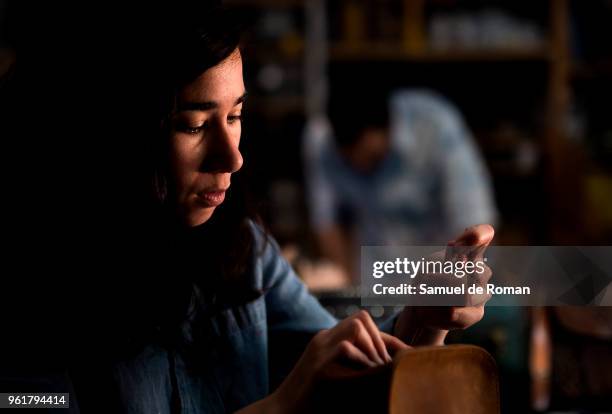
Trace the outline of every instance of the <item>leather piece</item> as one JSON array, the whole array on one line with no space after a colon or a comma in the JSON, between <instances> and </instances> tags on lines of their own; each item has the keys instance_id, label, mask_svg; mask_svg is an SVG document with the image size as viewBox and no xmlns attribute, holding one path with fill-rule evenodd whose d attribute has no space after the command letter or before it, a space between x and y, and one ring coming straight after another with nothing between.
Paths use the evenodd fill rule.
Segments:
<instances>
[{"instance_id":1,"label":"leather piece","mask_svg":"<svg viewBox=\"0 0 612 414\"><path fill-rule=\"evenodd\" d=\"M391 381L389 407L389 414L430 413L439 413L452 414L457 413L484 414L499 413L500 407L498 372L493 358L482 348L469 345L451 345L442 347L429 347L415 348L403 351L394 358L394 366Z\"/></svg>"}]
</instances>

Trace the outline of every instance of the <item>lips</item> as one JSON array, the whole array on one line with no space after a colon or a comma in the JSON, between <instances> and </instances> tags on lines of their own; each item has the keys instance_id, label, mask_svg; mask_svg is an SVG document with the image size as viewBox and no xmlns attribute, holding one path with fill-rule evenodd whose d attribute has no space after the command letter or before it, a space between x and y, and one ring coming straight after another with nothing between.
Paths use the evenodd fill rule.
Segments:
<instances>
[{"instance_id":1,"label":"lips","mask_svg":"<svg viewBox=\"0 0 612 414\"><path fill-rule=\"evenodd\" d=\"M206 190L201 192L197 194L198 201L206 207L215 207L221 204L224 200L226 191L222 190L214 189L216 190Z\"/></svg>"}]
</instances>

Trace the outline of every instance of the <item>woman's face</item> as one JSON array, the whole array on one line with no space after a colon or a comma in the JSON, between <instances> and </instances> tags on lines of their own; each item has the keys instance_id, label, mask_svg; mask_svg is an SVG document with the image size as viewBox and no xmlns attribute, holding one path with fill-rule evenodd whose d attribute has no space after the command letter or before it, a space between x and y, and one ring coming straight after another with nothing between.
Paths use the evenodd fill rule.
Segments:
<instances>
[{"instance_id":1,"label":"woman's face","mask_svg":"<svg viewBox=\"0 0 612 414\"><path fill-rule=\"evenodd\" d=\"M231 180L231 175L242 167L243 160L238 148L241 134L241 112L246 90L243 81L241 56L238 48L226 59L216 66L209 69L179 92L176 113L173 117L170 147L170 157L173 194L179 216L187 226L197 226L207 221L212 215L216 207L223 202Z\"/></svg>"}]
</instances>

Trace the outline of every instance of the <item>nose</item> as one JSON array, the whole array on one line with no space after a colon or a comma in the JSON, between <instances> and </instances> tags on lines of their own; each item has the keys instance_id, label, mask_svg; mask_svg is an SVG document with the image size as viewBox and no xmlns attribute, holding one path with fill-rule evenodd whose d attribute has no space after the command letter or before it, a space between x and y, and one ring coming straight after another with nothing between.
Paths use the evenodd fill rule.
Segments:
<instances>
[{"instance_id":1,"label":"nose","mask_svg":"<svg viewBox=\"0 0 612 414\"><path fill-rule=\"evenodd\" d=\"M240 128L235 128L225 125L216 125L215 132L210 138L207 154L201 166L208 172L223 173L233 173L239 171L243 164L243 159L239 150L240 134Z\"/></svg>"}]
</instances>

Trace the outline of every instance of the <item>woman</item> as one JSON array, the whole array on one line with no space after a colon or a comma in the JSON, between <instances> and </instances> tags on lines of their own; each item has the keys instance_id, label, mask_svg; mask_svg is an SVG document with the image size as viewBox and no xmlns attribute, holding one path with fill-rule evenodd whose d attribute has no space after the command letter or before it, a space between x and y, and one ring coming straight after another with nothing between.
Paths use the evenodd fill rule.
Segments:
<instances>
[{"instance_id":1,"label":"woman","mask_svg":"<svg viewBox=\"0 0 612 414\"><path fill-rule=\"evenodd\" d=\"M159 231L155 239L160 251L171 252L167 278L161 290L166 306L158 310L158 317L152 318L151 333L140 335L134 346L115 365L113 371L124 410L131 413L210 412L230 412L241 409L241 413L300 412L312 394L313 386L321 379L347 376L359 369L387 364L392 360L390 354L407 347L399 338L380 331L366 312L360 312L338 323L310 295L280 254L277 246L253 220L249 220L241 194L232 184L233 175L242 168L243 160L239 147L242 132L241 118L246 95L238 33L233 30L226 12L215 11L193 26L186 24L174 34L166 46L173 56L166 68L159 98L160 130L153 153L153 208L150 220ZM442 343L448 327L467 327L481 318L483 310L481 306L473 308L453 308L406 311L395 321L394 333L403 338L414 338L412 345ZM279 334L305 335L311 339L297 363L276 389L270 394L269 383L274 380L277 355L269 352L269 339ZM490 227L480 227L469 232L477 244L487 244L493 236Z\"/></svg>"}]
</instances>

